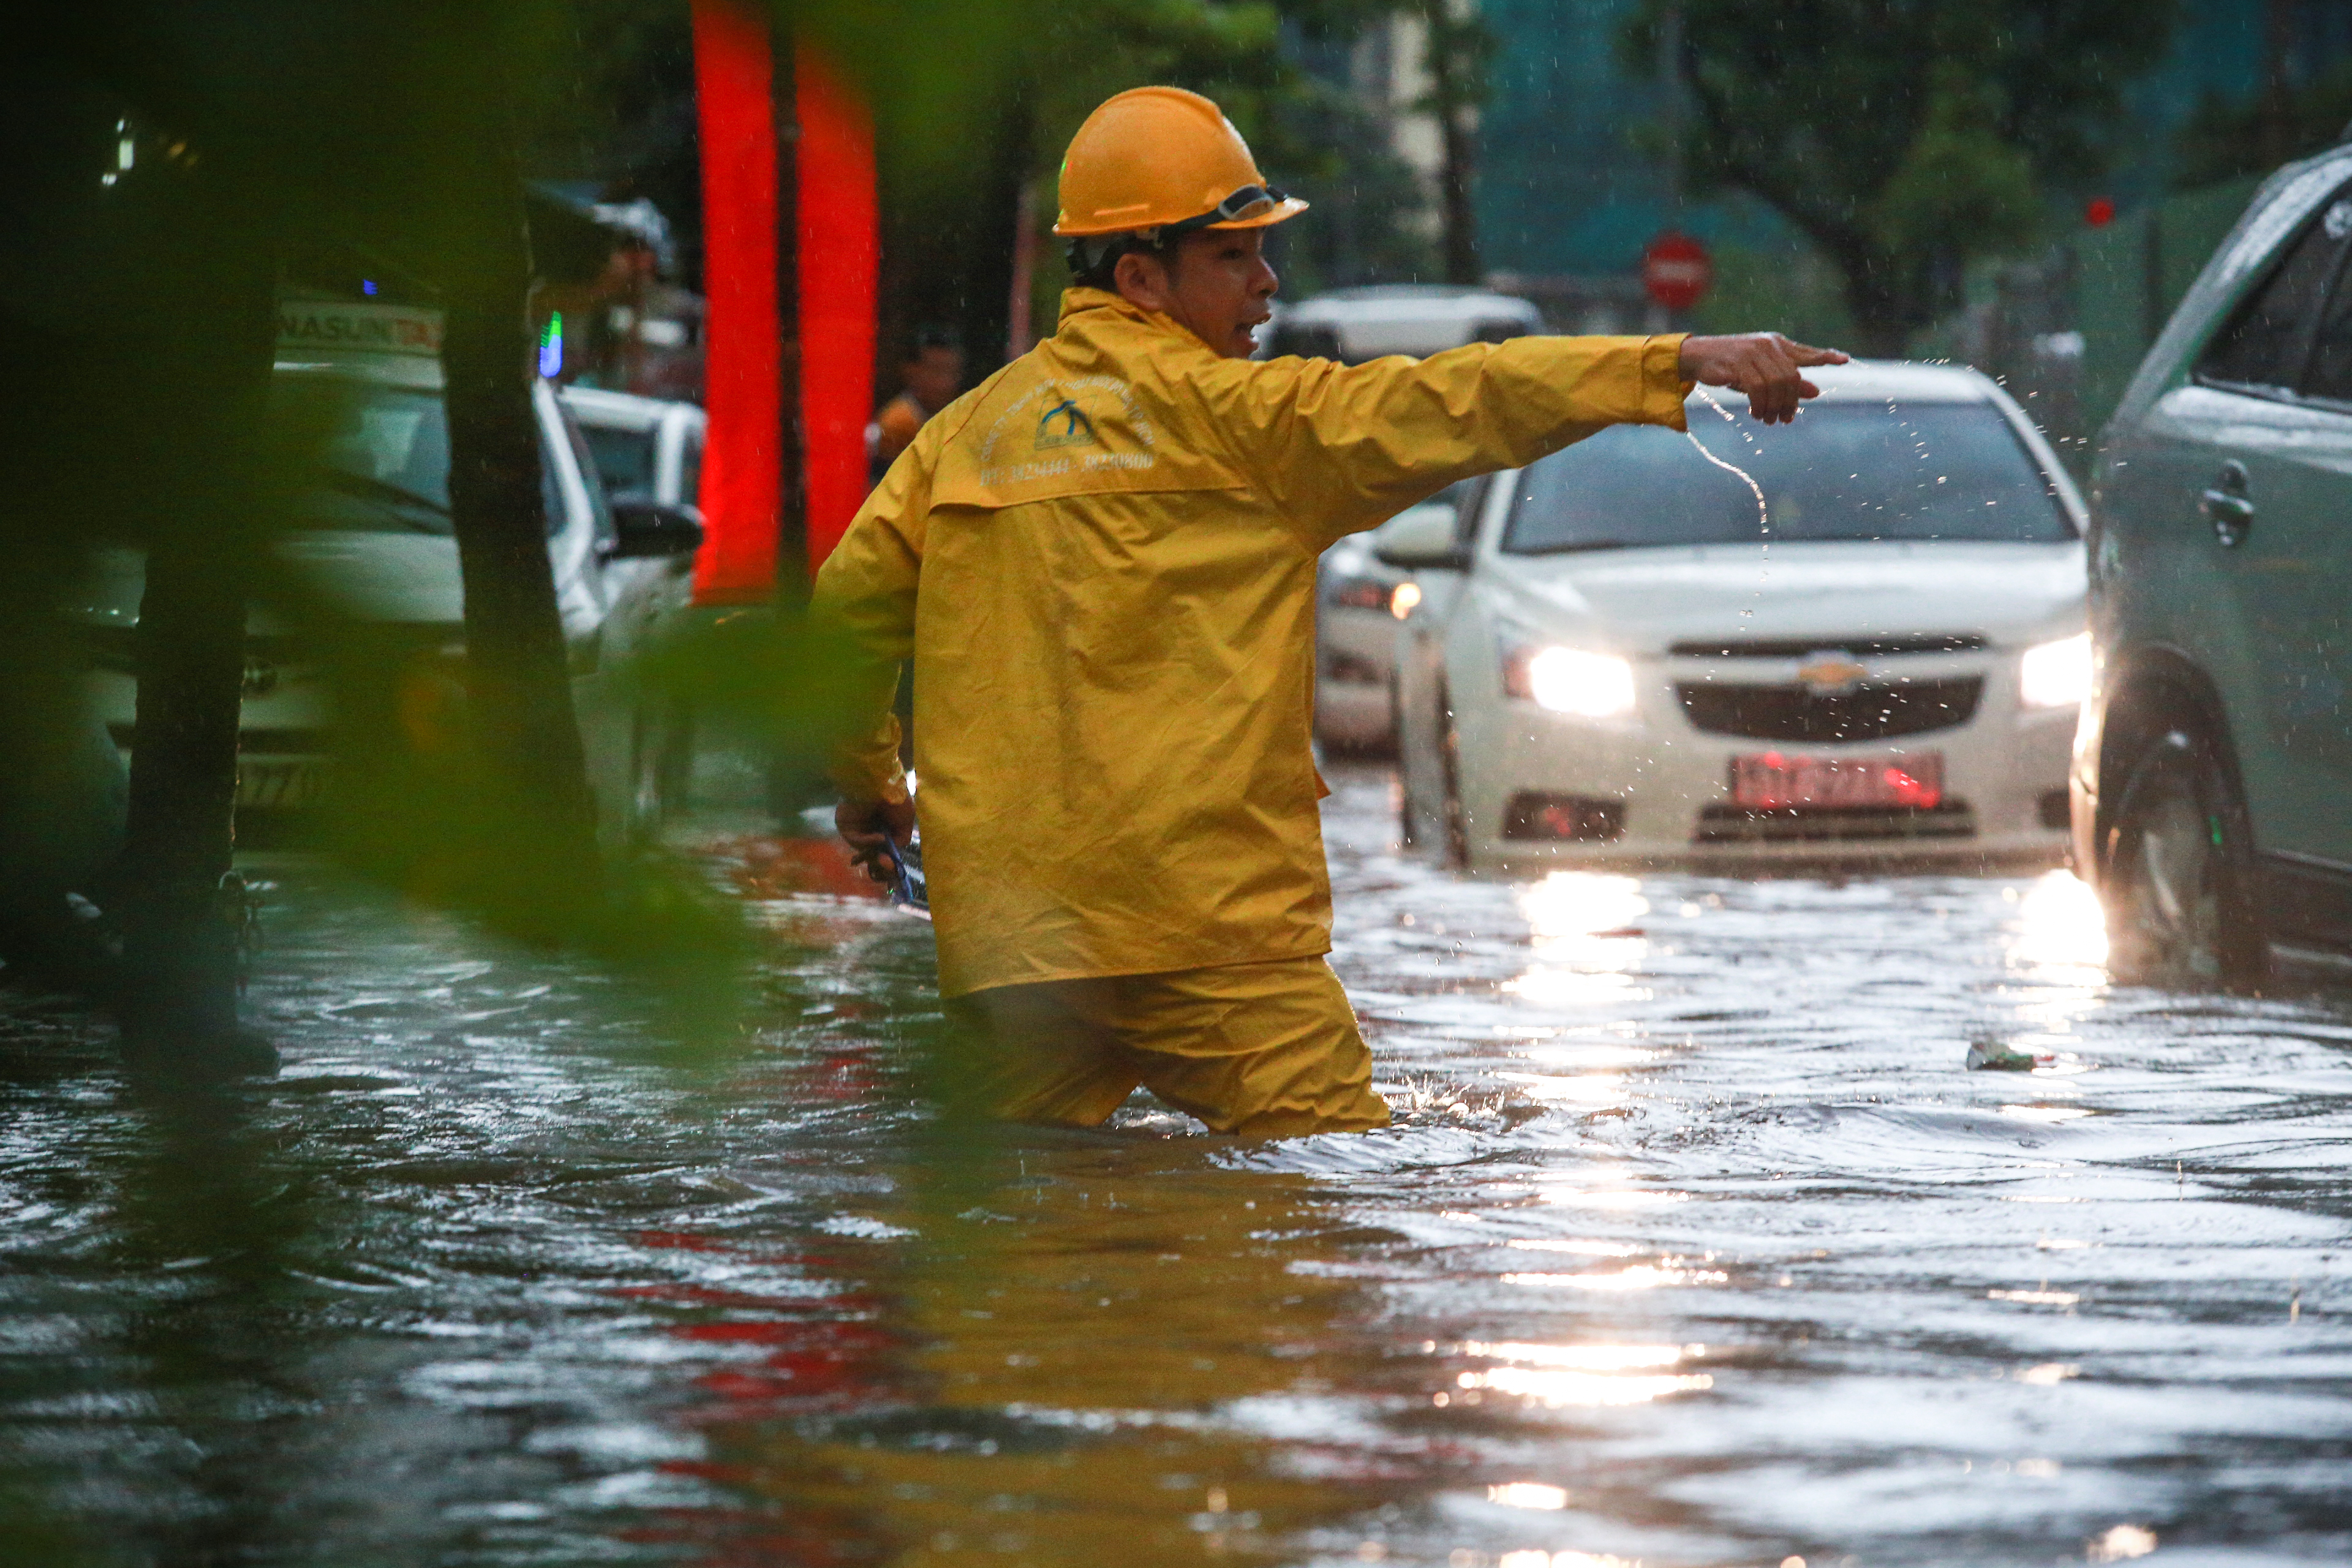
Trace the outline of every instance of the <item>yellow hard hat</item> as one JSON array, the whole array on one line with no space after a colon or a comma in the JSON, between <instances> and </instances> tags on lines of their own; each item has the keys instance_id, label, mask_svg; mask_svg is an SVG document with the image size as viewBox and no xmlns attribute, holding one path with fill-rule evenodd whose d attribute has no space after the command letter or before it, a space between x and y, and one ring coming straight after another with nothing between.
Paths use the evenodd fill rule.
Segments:
<instances>
[{"instance_id":1,"label":"yellow hard hat","mask_svg":"<svg viewBox=\"0 0 2352 1568\"><path fill-rule=\"evenodd\" d=\"M1267 184L1243 138L1212 100L1185 89L1153 86L1120 92L1096 108L1074 136L1060 168L1056 235L1082 237L1140 231L1180 232L1201 227L1256 228L1285 221L1308 206Z\"/></svg>"}]
</instances>

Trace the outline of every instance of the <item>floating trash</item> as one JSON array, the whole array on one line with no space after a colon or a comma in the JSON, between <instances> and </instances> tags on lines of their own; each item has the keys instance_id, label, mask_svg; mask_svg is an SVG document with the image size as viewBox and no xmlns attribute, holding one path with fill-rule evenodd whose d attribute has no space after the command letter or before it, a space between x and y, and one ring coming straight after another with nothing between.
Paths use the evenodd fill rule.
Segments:
<instances>
[{"instance_id":1,"label":"floating trash","mask_svg":"<svg viewBox=\"0 0 2352 1568\"><path fill-rule=\"evenodd\" d=\"M2016 1051L2002 1042L1995 1040L1981 1040L1971 1043L1965 1060L1965 1067L1970 1070L2027 1071L2050 1065L2054 1058Z\"/></svg>"}]
</instances>

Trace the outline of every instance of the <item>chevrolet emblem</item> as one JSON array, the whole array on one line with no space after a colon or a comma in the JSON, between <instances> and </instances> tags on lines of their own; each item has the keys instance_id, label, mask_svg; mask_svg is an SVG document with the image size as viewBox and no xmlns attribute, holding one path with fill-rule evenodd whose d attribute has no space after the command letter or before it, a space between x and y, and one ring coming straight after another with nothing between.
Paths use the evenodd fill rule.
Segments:
<instances>
[{"instance_id":1,"label":"chevrolet emblem","mask_svg":"<svg viewBox=\"0 0 2352 1568\"><path fill-rule=\"evenodd\" d=\"M1842 650L1821 650L1809 655L1797 669L1797 678L1817 695L1832 695L1848 690L1868 675L1867 668Z\"/></svg>"}]
</instances>

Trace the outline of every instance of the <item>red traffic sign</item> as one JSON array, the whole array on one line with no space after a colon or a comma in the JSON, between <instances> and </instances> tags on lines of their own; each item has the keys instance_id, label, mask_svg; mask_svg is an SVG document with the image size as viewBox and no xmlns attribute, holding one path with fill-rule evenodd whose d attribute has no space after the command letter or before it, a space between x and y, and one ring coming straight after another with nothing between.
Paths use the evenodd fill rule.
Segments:
<instances>
[{"instance_id":1,"label":"red traffic sign","mask_svg":"<svg viewBox=\"0 0 2352 1568\"><path fill-rule=\"evenodd\" d=\"M1706 248L1698 240L1671 229L1656 237L1644 249L1642 270L1643 282L1651 298L1670 310L1688 310L1706 295L1712 283L1712 262Z\"/></svg>"}]
</instances>

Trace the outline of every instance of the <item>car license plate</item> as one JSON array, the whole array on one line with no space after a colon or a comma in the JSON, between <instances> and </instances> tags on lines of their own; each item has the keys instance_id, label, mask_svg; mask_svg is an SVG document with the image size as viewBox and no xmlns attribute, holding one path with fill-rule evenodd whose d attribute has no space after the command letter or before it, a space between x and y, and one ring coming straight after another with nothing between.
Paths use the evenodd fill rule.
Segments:
<instances>
[{"instance_id":1,"label":"car license plate","mask_svg":"<svg viewBox=\"0 0 2352 1568\"><path fill-rule=\"evenodd\" d=\"M324 783L325 761L318 758L289 758L263 760L239 759L236 801L237 806L261 809L306 807L316 804Z\"/></svg>"},{"instance_id":2,"label":"car license plate","mask_svg":"<svg viewBox=\"0 0 2352 1568\"><path fill-rule=\"evenodd\" d=\"M1932 808L1941 804L1943 794L1943 759L1939 752L1917 752L1892 758L1818 758L1769 752L1736 756L1732 768L1733 800L1740 807L1763 810L1843 808Z\"/></svg>"}]
</instances>

